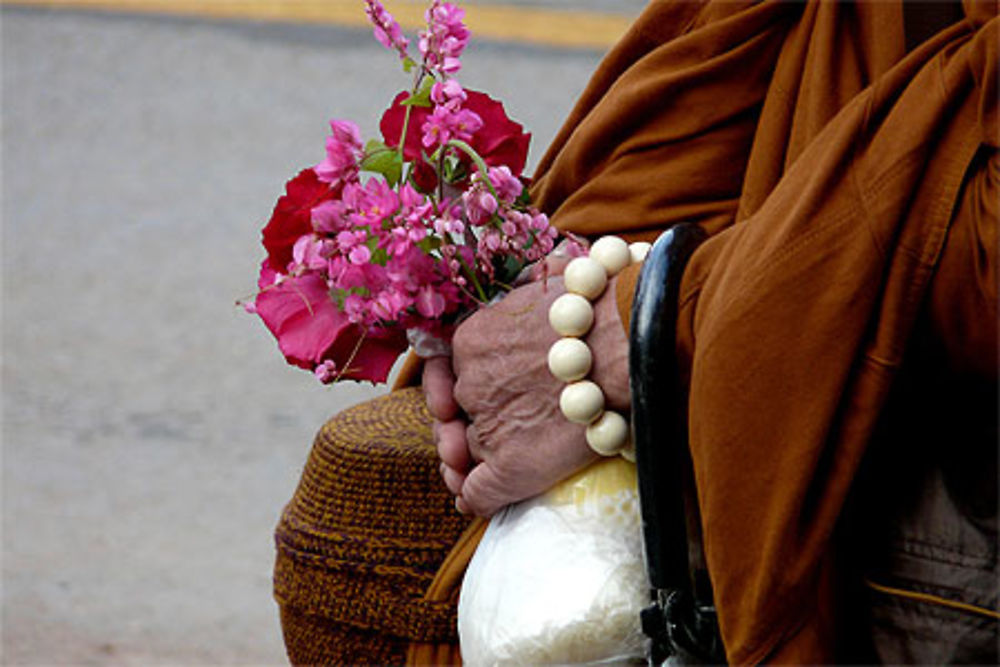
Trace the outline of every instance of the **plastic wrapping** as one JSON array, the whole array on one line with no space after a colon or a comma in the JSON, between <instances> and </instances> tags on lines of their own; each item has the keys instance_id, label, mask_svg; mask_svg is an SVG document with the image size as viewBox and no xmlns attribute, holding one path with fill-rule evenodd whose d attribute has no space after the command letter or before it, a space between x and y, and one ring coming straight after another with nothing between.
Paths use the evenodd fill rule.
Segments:
<instances>
[{"instance_id":1,"label":"plastic wrapping","mask_svg":"<svg viewBox=\"0 0 1000 667\"><path fill-rule=\"evenodd\" d=\"M582 664L643 664L646 643L640 627L640 610L648 604L648 584L642 559L640 514L634 464L617 457L600 461L542 495L506 508L492 519L466 573L458 606L458 625L463 662L469 665Z\"/></svg>"},{"instance_id":2,"label":"plastic wrapping","mask_svg":"<svg viewBox=\"0 0 1000 667\"><path fill-rule=\"evenodd\" d=\"M452 353L452 348L450 340L424 330L415 328L411 328L406 330L407 339L417 356L425 359L437 356L450 356Z\"/></svg>"}]
</instances>

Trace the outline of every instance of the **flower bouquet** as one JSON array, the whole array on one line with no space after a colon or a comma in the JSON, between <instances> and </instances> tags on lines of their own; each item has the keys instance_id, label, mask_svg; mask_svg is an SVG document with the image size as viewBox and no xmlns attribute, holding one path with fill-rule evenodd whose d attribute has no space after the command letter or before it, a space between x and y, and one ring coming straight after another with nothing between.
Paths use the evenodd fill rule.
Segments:
<instances>
[{"instance_id":1,"label":"flower bouquet","mask_svg":"<svg viewBox=\"0 0 1000 667\"><path fill-rule=\"evenodd\" d=\"M524 267L551 252L557 234L545 215L529 206L523 176L530 135L507 116L501 103L484 93L465 89L456 78L469 37L462 10L452 3L433 1L426 12L427 25L418 42L419 60L412 57L399 25L378 0L365 0L365 9L378 41L398 56L413 85L396 95L380 121L381 138L364 141L355 122L332 119L324 159L291 179L262 232L267 256L261 267L256 298L246 308L257 313L275 337L288 362L313 372L323 384L345 379L384 382L395 360L415 340L446 340L460 317L509 287Z\"/></svg>"}]
</instances>

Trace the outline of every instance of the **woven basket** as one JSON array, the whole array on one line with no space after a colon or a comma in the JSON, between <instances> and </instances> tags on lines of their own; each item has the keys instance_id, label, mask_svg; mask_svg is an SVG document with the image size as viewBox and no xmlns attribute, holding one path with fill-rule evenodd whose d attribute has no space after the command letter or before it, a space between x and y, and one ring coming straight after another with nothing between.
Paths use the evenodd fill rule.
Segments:
<instances>
[{"instance_id":1,"label":"woven basket","mask_svg":"<svg viewBox=\"0 0 1000 667\"><path fill-rule=\"evenodd\" d=\"M327 422L317 436L296 493L284 511L276 531L277 554L273 590L281 609L282 626L289 658L293 664L402 664L411 642L457 644L455 603L426 601L423 596L444 559L470 521L454 510L453 498L442 484L428 413L419 387L400 390L344 411Z\"/></svg>"}]
</instances>

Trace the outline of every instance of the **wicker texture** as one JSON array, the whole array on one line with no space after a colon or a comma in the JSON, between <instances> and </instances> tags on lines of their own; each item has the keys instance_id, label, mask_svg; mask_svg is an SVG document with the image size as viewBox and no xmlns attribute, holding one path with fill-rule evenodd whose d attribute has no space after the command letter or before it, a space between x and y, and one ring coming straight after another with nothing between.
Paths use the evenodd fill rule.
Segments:
<instances>
[{"instance_id":1,"label":"wicker texture","mask_svg":"<svg viewBox=\"0 0 1000 667\"><path fill-rule=\"evenodd\" d=\"M289 658L295 664L400 664L404 662L410 642L457 643L455 604L422 599L443 560L470 521L455 511L452 498L441 482L428 413L419 387L401 390L343 411L325 424L318 434L295 495L285 509L276 531L277 555L274 582Z\"/></svg>"}]
</instances>

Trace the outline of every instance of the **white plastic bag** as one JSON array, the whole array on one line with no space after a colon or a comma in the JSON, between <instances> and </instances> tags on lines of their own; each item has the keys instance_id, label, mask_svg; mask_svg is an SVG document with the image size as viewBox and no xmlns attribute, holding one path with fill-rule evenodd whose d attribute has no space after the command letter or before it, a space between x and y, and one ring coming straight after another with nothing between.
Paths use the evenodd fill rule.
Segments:
<instances>
[{"instance_id":1,"label":"white plastic bag","mask_svg":"<svg viewBox=\"0 0 1000 667\"><path fill-rule=\"evenodd\" d=\"M648 604L648 584L642 558L640 517L634 465L618 457L599 462L540 496L508 507L493 518L466 572L458 607L458 625L463 662L472 666L547 664L631 664L644 662L646 642L640 628L640 610Z\"/></svg>"}]
</instances>

